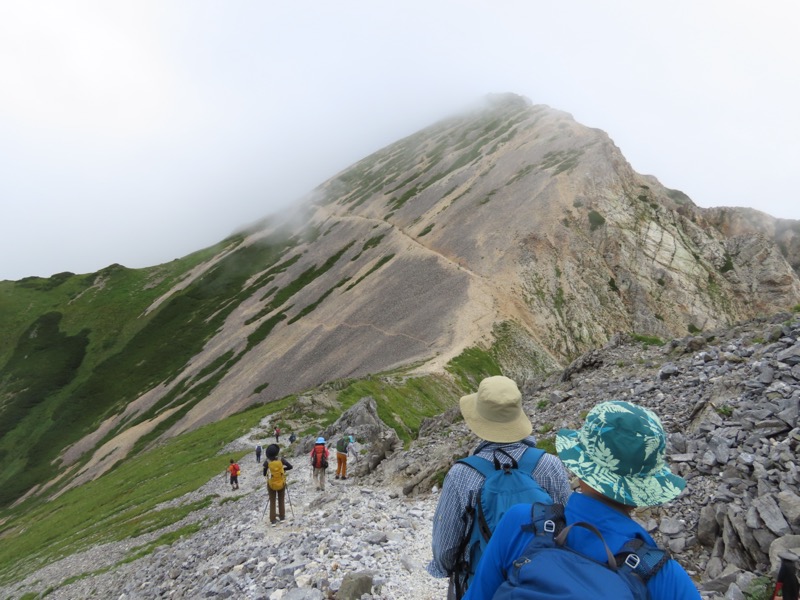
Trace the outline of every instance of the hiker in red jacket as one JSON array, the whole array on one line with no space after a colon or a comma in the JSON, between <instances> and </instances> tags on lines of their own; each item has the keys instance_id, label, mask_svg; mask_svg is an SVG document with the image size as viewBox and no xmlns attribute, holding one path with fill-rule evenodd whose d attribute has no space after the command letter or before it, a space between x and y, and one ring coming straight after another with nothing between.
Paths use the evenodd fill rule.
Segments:
<instances>
[{"instance_id":1,"label":"hiker in red jacket","mask_svg":"<svg viewBox=\"0 0 800 600\"><path fill-rule=\"evenodd\" d=\"M240 468L238 464L232 459L230 459L230 463L228 469L227 469L230 474L230 483L232 487L232 491L239 489L238 481L238 477L240 473Z\"/></svg>"},{"instance_id":2,"label":"hiker in red jacket","mask_svg":"<svg viewBox=\"0 0 800 600\"><path fill-rule=\"evenodd\" d=\"M325 471L328 466L329 451L325 445L325 439L322 437L318 437L314 447L310 453L313 470L312 476L317 490L324 491L325 485Z\"/></svg>"}]
</instances>

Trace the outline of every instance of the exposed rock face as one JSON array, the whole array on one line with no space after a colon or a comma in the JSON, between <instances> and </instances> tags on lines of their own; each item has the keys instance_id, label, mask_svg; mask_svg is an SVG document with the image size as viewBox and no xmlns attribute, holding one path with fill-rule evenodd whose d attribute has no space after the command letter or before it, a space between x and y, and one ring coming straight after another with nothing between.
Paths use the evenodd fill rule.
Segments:
<instances>
[{"instance_id":1,"label":"exposed rock face","mask_svg":"<svg viewBox=\"0 0 800 600\"><path fill-rule=\"evenodd\" d=\"M790 308L800 296L800 279L787 260L799 256L794 230L762 215L747 227L747 216L733 208L710 213L695 206L685 194L664 187L653 177L636 174L606 134L577 124L568 114L512 96L498 96L483 111L444 121L376 153L321 185L310 200L304 220L321 234L300 242L285 255L291 266L269 278L269 288L284 289L304 271L343 251L340 259L289 305L252 320L269 300L259 286L210 345L217 350L199 358L190 368L199 370L225 349L242 350L247 335L282 311L285 315L261 345L239 362L209 395L173 429L174 433L253 402L272 399L340 377L356 377L419 361L421 370L435 370L466 347L499 341L492 333L499 324L510 324L515 335L499 344L516 346L516 352L501 353L506 371L525 381L566 363L623 330L668 338ZM253 244L283 224L272 223L252 232L245 244ZM293 319L313 304L314 310L293 323ZM245 393L269 381L258 395Z\"/></svg>"}]
</instances>

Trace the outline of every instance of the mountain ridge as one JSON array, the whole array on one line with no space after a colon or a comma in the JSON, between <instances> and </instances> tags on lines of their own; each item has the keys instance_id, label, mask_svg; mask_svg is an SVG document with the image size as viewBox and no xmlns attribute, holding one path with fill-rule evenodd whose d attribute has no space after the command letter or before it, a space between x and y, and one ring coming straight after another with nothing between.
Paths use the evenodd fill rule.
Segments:
<instances>
[{"instance_id":1,"label":"mountain ridge","mask_svg":"<svg viewBox=\"0 0 800 600\"><path fill-rule=\"evenodd\" d=\"M490 356L502 371L523 383L561 368L591 348L601 346L620 331L664 338L702 331L792 307L799 299L800 224L735 209L700 209L682 192L663 187L654 176L637 175L605 132L580 125L567 114L513 95L496 95L482 109L447 119L374 153L315 188L294 214L272 216L204 251L151 269L131 270L115 265L85 277L70 274L0 283L1 301L11 309L0 323L4 330L0 358L6 357L0 382L3 411L14 409L30 421L16 435L34 442L28 454L0 441L0 454L15 458L0 470L3 482L26 478L37 454L49 461L25 482L27 494L43 492L37 486L59 474L55 487L99 477L128 455L256 404L274 402L326 383L361 379L398 370L406 377L434 374L454 380L445 366L474 348ZM76 367L60 376L47 394L24 399L34 377L9 357L41 328L45 304L61 316L49 333ZM73 348L65 335L84 336L88 343L80 352ZM459 395L455 389L441 401L453 404ZM105 311L108 323L95 321Z\"/></svg>"}]
</instances>

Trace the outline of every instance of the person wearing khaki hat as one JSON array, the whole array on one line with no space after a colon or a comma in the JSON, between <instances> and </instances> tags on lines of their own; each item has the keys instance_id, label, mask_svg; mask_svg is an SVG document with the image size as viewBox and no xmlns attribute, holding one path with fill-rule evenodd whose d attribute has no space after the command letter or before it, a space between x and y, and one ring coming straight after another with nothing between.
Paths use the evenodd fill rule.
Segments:
<instances>
[{"instance_id":1,"label":"person wearing khaki hat","mask_svg":"<svg viewBox=\"0 0 800 600\"><path fill-rule=\"evenodd\" d=\"M481 380L477 392L460 398L460 409L466 423L472 432L482 440L472 453L491 464L497 459L507 466L509 461L517 465L529 448L536 448L536 441L532 433L532 424L522 409L522 396L515 382L505 376L493 376ZM436 578L453 577L469 560L467 545L472 532L476 505L486 477L476 469L462 462L456 462L445 477L433 522L432 541L433 558L427 566L427 571ZM566 471L557 457L544 453L528 474L557 502L565 503L571 491Z\"/></svg>"},{"instance_id":2,"label":"person wearing khaki hat","mask_svg":"<svg viewBox=\"0 0 800 600\"><path fill-rule=\"evenodd\" d=\"M632 540L640 540L652 548L657 545L644 528L630 517L635 508L661 505L675 499L685 487L685 480L672 473L666 462L666 434L658 416L647 408L623 400L599 403L589 412L581 428L577 430L560 429L556 438L557 453L564 464L579 479L579 491L571 495L563 508L566 547L597 562L605 562L609 554L619 556ZM534 517L535 507L519 504L506 512L500 521L484 553L473 584L464 600L492 598L500 588L520 587L518 574L511 578L514 562L520 563L535 535ZM650 600L684 599L699 600L700 594L686 571L675 561L664 555L645 581ZM553 573L541 574L530 571L533 575L527 585L535 578L547 579ZM563 584L573 589L578 586L567 577ZM539 580L535 589L541 590L544 586Z\"/></svg>"}]
</instances>

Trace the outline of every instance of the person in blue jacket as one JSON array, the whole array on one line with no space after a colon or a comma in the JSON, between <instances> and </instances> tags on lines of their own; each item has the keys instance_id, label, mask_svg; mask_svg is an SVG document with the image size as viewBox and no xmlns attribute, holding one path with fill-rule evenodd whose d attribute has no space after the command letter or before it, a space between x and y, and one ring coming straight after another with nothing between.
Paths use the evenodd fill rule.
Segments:
<instances>
[{"instance_id":1,"label":"person in blue jacket","mask_svg":"<svg viewBox=\"0 0 800 600\"><path fill-rule=\"evenodd\" d=\"M583 521L595 526L601 533L612 553L617 554L629 539L639 538L652 545L654 541L644 528L630 517L636 507L656 506L666 503L678 496L685 487L685 480L673 474L665 461L666 435L658 416L646 408L622 401L600 403L591 410L580 430L560 430L556 439L557 452L564 465L579 478L579 491L572 493L565 505L565 519L567 524ZM485 551L465 600L491 599L512 567L512 563L522 555L534 534L523 527L531 524L531 504L521 504L513 507L503 516ZM700 594L688 574L675 560L669 559L646 584L651 600L700 600ZM601 540L589 530L581 527L572 527L566 539L567 546L598 561L605 562L607 554Z\"/></svg>"}]
</instances>

